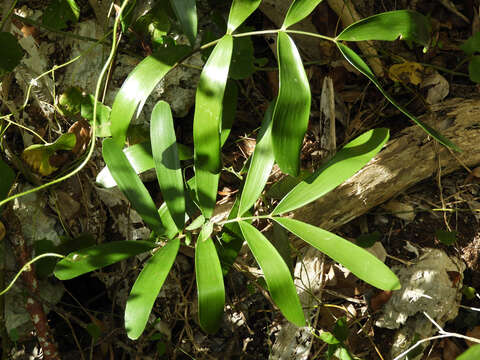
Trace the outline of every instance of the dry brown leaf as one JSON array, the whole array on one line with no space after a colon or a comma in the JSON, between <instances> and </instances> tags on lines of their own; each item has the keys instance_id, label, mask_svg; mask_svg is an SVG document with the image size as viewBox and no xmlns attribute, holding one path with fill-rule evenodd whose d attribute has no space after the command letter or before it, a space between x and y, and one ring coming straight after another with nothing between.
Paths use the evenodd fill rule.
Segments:
<instances>
[{"instance_id":1,"label":"dry brown leaf","mask_svg":"<svg viewBox=\"0 0 480 360\"><path fill-rule=\"evenodd\" d=\"M473 338L480 339L480 326L475 326L473 329L469 330L466 332L466 336L472 337ZM467 345L470 347L476 345L477 345L477 343L467 340L466 341Z\"/></svg>"},{"instance_id":2,"label":"dry brown leaf","mask_svg":"<svg viewBox=\"0 0 480 360\"><path fill-rule=\"evenodd\" d=\"M421 88L430 87L427 94L426 101L429 104L436 104L442 101L449 93L449 84L447 80L441 75L437 72L434 73L425 78L421 85Z\"/></svg>"},{"instance_id":3,"label":"dry brown leaf","mask_svg":"<svg viewBox=\"0 0 480 360\"><path fill-rule=\"evenodd\" d=\"M462 351L458 345L453 341L449 339L443 339L443 360L455 360L462 352Z\"/></svg>"},{"instance_id":4,"label":"dry brown leaf","mask_svg":"<svg viewBox=\"0 0 480 360\"><path fill-rule=\"evenodd\" d=\"M388 72L390 79L396 82L406 83L410 83L414 85L419 85L422 81L423 71L423 67L421 64L414 62L407 62L409 61L399 64L395 64L390 67Z\"/></svg>"},{"instance_id":5,"label":"dry brown leaf","mask_svg":"<svg viewBox=\"0 0 480 360\"><path fill-rule=\"evenodd\" d=\"M374 312L378 310L390 299L392 295L392 291L383 291L378 294L374 296L370 299L370 306L371 308Z\"/></svg>"}]
</instances>

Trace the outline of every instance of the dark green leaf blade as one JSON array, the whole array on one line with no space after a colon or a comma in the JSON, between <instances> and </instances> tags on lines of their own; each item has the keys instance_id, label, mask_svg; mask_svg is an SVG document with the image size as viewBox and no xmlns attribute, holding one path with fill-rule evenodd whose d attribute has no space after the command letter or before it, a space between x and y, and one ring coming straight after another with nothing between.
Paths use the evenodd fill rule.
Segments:
<instances>
[{"instance_id":1,"label":"dark green leaf blade","mask_svg":"<svg viewBox=\"0 0 480 360\"><path fill-rule=\"evenodd\" d=\"M240 220L239 225L244 237L257 262L261 268L270 293L273 300L279 308L286 319L298 326L305 326L305 319L298 295L289 270L283 259L272 244L267 240L263 234L254 227L246 222Z\"/></svg>"},{"instance_id":2,"label":"dark green leaf blade","mask_svg":"<svg viewBox=\"0 0 480 360\"><path fill-rule=\"evenodd\" d=\"M23 52L22 48L19 44L15 36L8 32L0 32L0 46L2 50L2 55L0 58L0 76L2 76L6 73L12 71L20 62L23 56Z\"/></svg>"},{"instance_id":3,"label":"dark green leaf blade","mask_svg":"<svg viewBox=\"0 0 480 360\"><path fill-rule=\"evenodd\" d=\"M170 3L174 11L176 16L180 23L185 34L189 40L192 47L195 43L195 40L197 36L197 25L198 21L197 17L196 0L170 0Z\"/></svg>"},{"instance_id":4,"label":"dark green leaf blade","mask_svg":"<svg viewBox=\"0 0 480 360\"><path fill-rule=\"evenodd\" d=\"M262 192L267 181L274 163L274 156L272 146L271 134L272 128L272 115L274 106L273 102L267 110L265 114L261 129L258 135L257 143L255 148L242 192L239 207L239 211L238 215L242 216L247 210L251 208Z\"/></svg>"},{"instance_id":5,"label":"dark green leaf blade","mask_svg":"<svg viewBox=\"0 0 480 360\"><path fill-rule=\"evenodd\" d=\"M193 126L194 152L195 167L213 173L217 173L221 170L220 139L222 112L222 103L228 75L233 46L233 39L231 35L225 35L217 44L208 59L201 74L196 94L196 101Z\"/></svg>"},{"instance_id":6,"label":"dark green leaf blade","mask_svg":"<svg viewBox=\"0 0 480 360\"><path fill-rule=\"evenodd\" d=\"M230 10L229 16L227 24L227 33L231 34L252 14L258 7L261 1L262 0L233 0Z\"/></svg>"},{"instance_id":7,"label":"dark green leaf blade","mask_svg":"<svg viewBox=\"0 0 480 360\"><path fill-rule=\"evenodd\" d=\"M145 142L136 144L123 149L124 153L137 174L142 173L155 167L155 165L152 153L150 142ZM117 185L110 172L106 166L97 174L96 182L106 188L110 188ZM192 149L182 144L177 144L180 160L188 160L193 158L193 153Z\"/></svg>"},{"instance_id":8,"label":"dark green leaf blade","mask_svg":"<svg viewBox=\"0 0 480 360\"><path fill-rule=\"evenodd\" d=\"M460 49L466 53L464 54L471 55L472 55L477 52L480 52L480 31L478 31L469 38L461 45L460 44Z\"/></svg>"},{"instance_id":9,"label":"dark green leaf blade","mask_svg":"<svg viewBox=\"0 0 480 360\"><path fill-rule=\"evenodd\" d=\"M309 15L322 0L294 0L291 5L287 13L283 24L282 29L285 29L297 23Z\"/></svg>"},{"instance_id":10,"label":"dark green leaf blade","mask_svg":"<svg viewBox=\"0 0 480 360\"><path fill-rule=\"evenodd\" d=\"M229 79L227 82L224 95L223 102L222 120L221 127L221 139L220 143L222 147L225 143L231 131L232 126L235 118L237 107L238 92L238 88L236 84L233 80Z\"/></svg>"},{"instance_id":11,"label":"dark green leaf blade","mask_svg":"<svg viewBox=\"0 0 480 360\"><path fill-rule=\"evenodd\" d=\"M121 149L113 139L108 138L103 141L102 153L105 162L111 173L113 178L132 205L148 226L156 232L161 233L163 228L158 211L150 195Z\"/></svg>"},{"instance_id":12,"label":"dark green leaf blade","mask_svg":"<svg viewBox=\"0 0 480 360\"><path fill-rule=\"evenodd\" d=\"M371 70L361 57L356 54L355 52L345 45L337 42L337 46L342 54L349 63L373 82L387 100L428 134L445 146L460 152L460 149L436 130L421 121L414 116L406 109L395 101L391 95L384 90L380 83L376 78Z\"/></svg>"},{"instance_id":13,"label":"dark green leaf blade","mask_svg":"<svg viewBox=\"0 0 480 360\"><path fill-rule=\"evenodd\" d=\"M480 83L480 57L478 54L477 56L473 56L469 63L469 68L468 66L469 72L469 77L471 81L478 83Z\"/></svg>"},{"instance_id":14,"label":"dark green leaf blade","mask_svg":"<svg viewBox=\"0 0 480 360\"><path fill-rule=\"evenodd\" d=\"M64 259L58 262L55 268L54 275L60 280L68 280L92 271L115 263L136 255L152 250L156 246L152 243L144 241L114 241L82 249L71 253Z\"/></svg>"},{"instance_id":15,"label":"dark green leaf blade","mask_svg":"<svg viewBox=\"0 0 480 360\"><path fill-rule=\"evenodd\" d=\"M150 126L150 134L152 146L152 151L155 162L157 177L162 194L171 215L179 229L184 228L185 212L185 200L182 171L181 169L172 114L169 106L164 100L157 103L152 112Z\"/></svg>"},{"instance_id":16,"label":"dark green leaf blade","mask_svg":"<svg viewBox=\"0 0 480 360\"><path fill-rule=\"evenodd\" d=\"M403 40L409 40L414 41L426 47L430 41L430 28L428 19L423 15L415 11L409 10L398 10L378 14L361 20L354 23L346 28L337 36L337 40L354 41L376 40L393 41L399 38Z\"/></svg>"},{"instance_id":17,"label":"dark green leaf blade","mask_svg":"<svg viewBox=\"0 0 480 360\"><path fill-rule=\"evenodd\" d=\"M203 214L206 219L209 219L213 214L214 208L215 208L217 192L220 173L214 174L211 173L202 169L195 168L195 188L197 200Z\"/></svg>"},{"instance_id":18,"label":"dark green leaf blade","mask_svg":"<svg viewBox=\"0 0 480 360\"><path fill-rule=\"evenodd\" d=\"M400 288L400 282L396 275L381 261L369 252L345 239L327 231L303 222L297 220L286 218L274 218L274 220L291 232L344 266L359 278L372 285L383 290L396 290Z\"/></svg>"},{"instance_id":19,"label":"dark green leaf blade","mask_svg":"<svg viewBox=\"0 0 480 360\"><path fill-rule=\"evenodd\" d=\"M299 53L293 41L284 31L278 33L277 49L279 65L279 93L274 110L273 117L272 143L276 161L283 172L296 176L299 171L299 162L300 152L304 136L307 129L309 119L311 99L309 84Z\"/></svg>"},{"instance_id":20,"label":"dark green leaf blade","mask_svg":"<svg viewBox=\"0 0 480 360\"><path fill-rule=\"evenodd\" d=\"M381 128L371 130L359 136L347 144L339 151L335 155L332 159L322 166L313 174L294 187L280 202L271 214L276 215L291 211L303 206L317 199L333 189L355 174L359 170L375 156L381 149L388 139L389 135L388 129Z\"/></svg>"},{"instance_id":21,"label":"dark green leaf blade","mask_svg":"<svg viewBox=\"0 0 480 360\"><path fill-rule=\"evenodd\" d=\"M111 125L110 129L113 137L120 147L124 145L128 128L132 117L136 110L139 114L147 98L158 83L178 61L190 52L189 46L175 46L161 49L143 60L132 70L120 89L115 98L112 108L110 117Z\"/></svg>"},{"instance_id":22,"label":"dark green leaf blade","mask_svg":"<svg viewBox=\"0 0 480 360\"><path fill-rule=\"evenodd\" d=\"M11 187L13 184L14 179L15 181L15 174L11 168L2 160L0 158L0 174L2 174L0 178L0 200L1 200L5 199L8 195Z\"/></svg>"},{"instance_id":23,"label":"dark green leaf blade","mask_svg":"<svg viewBox=\"0 0 480 360\"><path fill-rule=\"evenodd\" d=\"M70 23L74 24L78 21L80 13L80 9L74 0L52 0L46 8L42 18L42 24L55 30L60 30L65 29L68 25Z\"/></svg>"},{"instance_id":24,"label":"dark green leaf blade","mask_svg":"<svg viewBox=\"0 0 480 360\"><path fill-rule=\"evenodd\" d=\"M480 344L470 347L467 351L466 351L459 356L456 360L476 360L480 358Z\"/></svg>"},{"instance_id":25,"label":"dark green leaf blade","mask_svg":"<svg viewBox=\"0 0 480 360\"><path fill-rule=\"evenodd\" d=\"M225 299L225 292L222 271L216 248L210 236L211 230L210 231L211 223L206 223L203 228L196 242L195 257L195 263L196 279L198 295L199 322L203 330L209 333L213 333L217 331L220 325L223 316Z\"/></svg>"},{"instance_id":26,"label":"dark green leaf blade","mask_svg":"<svg viewBox=\"0 0 480 360\"><path fill-rule=\"evenodd\" d=\"M126 304L125 313L125 327L129 338L135 340L142 334L147 323L151 310L163 284L173 264L179 249L180 244L180 240L177 238L170 241L163 247L158 250L147 262L137 278L132 288Z\"/></svg>"}]
</instances>

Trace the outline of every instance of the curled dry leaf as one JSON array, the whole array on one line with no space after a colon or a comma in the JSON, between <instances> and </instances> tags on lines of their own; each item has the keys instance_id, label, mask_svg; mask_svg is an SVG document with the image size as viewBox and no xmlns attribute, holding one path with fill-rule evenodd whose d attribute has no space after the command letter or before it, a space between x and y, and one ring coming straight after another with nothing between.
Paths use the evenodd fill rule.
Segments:
<instances>
[{"instance_id":1,"label":"curled dry leaf","mask_svg":"<svg viewBox=\"0 0 480 360\"><path fill-rule=\"evenodd\" d=\"M75 135L76 139L75 147L71 151L76 155L81 155L86 149L90 141L91 136L90 127L89 123L82 119L73 124L69 129L67 133L72 133Z\"/></svg>"},{"instance_id":2,"label":"curled dry leaf","mask_svg":"<svg viewBox=\"0 0 480 360\"><path fill-rule=\"evenodd\" d=\"M370 299L370 306L373 311L377 311L382 308L385 303L390 299L392 295L392 291L382 291Z\"/></svg>"},{"instance_id":3,"label":"curled dry leaf","mask_svg":"<svg viewBox=\"0 0 480 360\"><path fill-rule=\"evenodd\" d=\"M419 63L406 61L406 62L400 64L396 64L392 65L389 69L388 74L391 80L395 82L408 83L415 85L419 85L422 81L423 66Z\"/></svg>"},{"instance_id":4,"label":"curled dry leaf","mask_svg":"<svg viewBox=\"0 0 480 360\"><path fill-rule=\"evenodd\" d=\"M421 85L422 88L429 87L427 94L426 101L429 104L436 104L442 101L449 93L449 82L441 75L437 71L435 73L426 77Z\"/></svg>"}]
</instances>

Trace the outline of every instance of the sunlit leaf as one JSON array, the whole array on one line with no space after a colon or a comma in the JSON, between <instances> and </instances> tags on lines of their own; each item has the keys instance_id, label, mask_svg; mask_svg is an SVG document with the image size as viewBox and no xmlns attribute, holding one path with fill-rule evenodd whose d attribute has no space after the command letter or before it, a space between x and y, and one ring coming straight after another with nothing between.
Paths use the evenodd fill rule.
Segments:
<instances>
[{"instance_id":1,"label":"sunlit leaf","mask_svg":"<svg viewBox=\"0 0 480 360\"><path fill-rule=\"evenodd\" d=\"M146 224L157 233L161 233L163 229L162 223L156 207L150 195L121 149L113 139L109 138L104 140L103 145L102 152L104 160L109 169L112 176L119 187Z\"/></svg>"},{"instance_id":2,"label":"sunlit leaf","mask_svg":"<svg viewBox=\"0 0 480 360\"><path fill-rule=\"evenodd\" d=\"M161 2L157 2L153 8L145 14L138 18L133 25L133 28L136 33L146 38L150 38L154 49L156 49L161 46L165 43L164 38L170 30L171 26L170 20L164 8L164 4Z\"/></svg>"},{"instance_id":3,"label":"sunlit leaf","mask_svg":"<svg viewBox=\"0 0 480 360\"><path fill-rule=\"evenodd\" d=\"M296 176L299 170L300 152L303 141L304 135L307 129L309 119L311 99L309 84L299 53L292 39L285 32L281 31L278 35L277 48L279 67L279 92L273 115L272 141L275 158L280 168L283 172Z\"/></svg>"},{"instance_id":4,"label":"sunlit leaf","mask_svg":"<svg viewBox=\"0 0 480 360\"><path fill-rule=\"evenodd\" d=\"M214 173L218 173L221 169L220 141L220 137L222 113L222 105L232 53L233 43L233 39L231 35L225 35L217 44L208 59L201 74L196 94L195 110L193 128L194 147L195 157L195 168Z\"/></svg>"},{"instance_id":5,"label":"sunlit leaf","mask_svg":"<svg viewBox=\"0 0 480 360\"><path fill-rule=\"evenodd\" d=\"M124 153L137 174L142 173L155 167L154 159L152 154L150 142L145 142L133 145L123 149ZM116 183L107 167L104 167L97 176L96 182L106 188L110 188L116 186ZM192 149L182 144L177 144L179 156L180 160L188 160L193 158L193 153Z\"/></svg>"},{"instance_id":6,"label":"sunlit leaf","mask_svg":"<svg viewBox=\"0 0 480 360\"><path fill-rule=\"evenodd\" d=\"M179 229L183 229L185 217L185 204L183 179L178 152L172 114L169 106L164 100L157 103L152 112L150 125L152 148L154 158L157 177L162 195L173 218Z\"/></svg>"},{"instance_id":7,"label":"sunlit leaf","mask_svg":"<svg viewBox=\"0 0 480 360\"><path fill-rule=\"evenodd\" d=\"M195 263L196 279L198 295L199 322L203 330L209 333L213 333L217 331L220 325L223 316L225 299L225 293L222 270L215 246L210 236L213 224L206 222L196 242L195 257Z\"/></svg>"},{"instance_id":8,"label":"sunlit leaf","mask_svg":"<svg viewBox=\"0 0 480 360\"><path fill-rule=\"evenodd\" d=\"M236 84L233 80L229 79L227 82L224 95L223 102L222 120L221 127L221 139L220 143L222 147L223 146L229 135L235 118L237 106L238 88Z\"/></svg>"},{"instance_id":9,"label":"sunlit leaf","mask_svg":"<svg viewBox=\"0 0 480 360\"><path fill-rule=\"evenodd\" d=\"M110 120L111 122L111 132L114 139L121 148L124 145L128 128L133 115L137 109L137 116L140 113L147 98L158 83L176 63L190 52L189 46L176 46L157 50L158 51L144 59L132 70L120 89L115 98L112 108Z\"/></svg>"},{"instance_id":10,"label":"sunlit leaf","mask_svg":"<svg viewBox=\"0 0 480 360\"><path fill-rule=\"evenodd\" d=\"M74 0L51 0L49 4L45 10L43 14L42 20L42 24L53 29L57 30L61 30L67 28L69 24L73 24L77 23L80 14L80 10L78 6Z\"/></svg>"},{"instance_id":11,"label":"sunlit leaf","mask_svg":"<svg viewBox=\"0 0 480 360\"><path fill-rule=\"evenodd\" d=\"M432 128L415 117L406 109L395 101L383 88L371 70L361 57L356 54L355 52L345 45L338 42L336 43L340 51L347 61L374 83L387 100L395 106L399 110L416 124L422 128L426 133L434 138L442 144L450 148L460 151L458 147L449 140L447 139L436 130Z\"/></svg>"},{"instance_id":12,"label":"sunlit leaf","mask_svg":"<svg viewBox=\"0 0 480 360\"><path fill-rule=\"evenodd\" d=\"M19 44L15 36L8 32L0 32L0 47L2 50L2 54L0 57L0 76L2 76L6 73L12 71L20 62L23 56L23 52L22 48Z\"/></svg>"},{"instance_id":13,"label":"sunlit leaf","mask_svg":"<svg viewBox=\"0 0 480 360\"><path fill-rule=\"evenodd\" d=\"M197 36L197 17L196 0L170 0L170 3L180 23L185 34L189 40L192 46L195 44L195 40Z\"/></svg>"},{"instance_id":14,"label":"sunlit leaf","mask_svg":"<svg viewBox=\"0 0 480 360\"><path fill-rule=\"evenodd\" d=\"M272 115L274 106L273 102L267 110L265 114L261 129L258 135L254 152L252 156L250 165L242 192L239 208L239 216L242 216L248 209L252 207L261 194L269 176L274 163L274 156L272 146L271 131L272 133Z\"/></svg>"},{"instance_id":15,"label":"sunlit leaf","mask_svg":"<svg viewBox=\"0 0 480 360\"><path fill-rule=\"evenodd\" d=\"M23 159L34 171L43 176L47 176L58 169L55 165L51 163L52 156L58 151L63 150L71 150L75 147L76 141L76 136L72 133L67 133L61 135L54 143L42 144L35 144L28 147L23 151L22 156Z\"/></svg>"},{"instance_id":16,"label":"sunlit leaf","mask_svg":"<svg viewBox=\"0 0 480 360\"><path fill-rule=\"evenodd\" d=\"M156 246L152 243L143 241L114 241L82 249L71 253L64 259L58 262L55 268L54 275L61 280L68 280L84 274L118 262L133 256L152 250Z\"/></svg>"},{"instance_id":17,"label":"sunlit leaf","mask_svg":"<svg viewBox=\"0 0 480 360\"><path fill-rule=\"evenodd\" d=\"M163 247L157 250L153 256L147 262L137 278L132 288L126 304L125 313L125 327L129 338L135 340L142 334L148 321L151 310L162 286L175 260L181 241L177 238L170 241Z\"/></svg>"},{"instance_id":18,"label":"sunlit leaf","mask_svg":"<svg viewBox=\"0 0 480 360\"><path fill-rule=\"evenodd\" d=\"M408 40L414 41L426 47L430 41L430 27L428 19L423 15L415 11L409 10L398 10L378 14L361 20L354 23L346 28L337 36L337 40L355 41L376 40L393 41L397 39Z\"/></svg>"},{"instance_id":19,"label":"sunlit leaf","mask_svg":"<svg viewBox=\"0 0 480 360\"><path fill-rule=\"evenodd\" d=\"M478 344L471 347L466 351L459 356L456 360L475 360L480 359L480 344Z\"/></svg>"},{"instance_id":20,"label":"sunlit leaf","mask_svg":"<svg viewBox=\"0 0 480 360\"><path fill-rule=\"evenodd\" d=\"M98 101L97 102L97 107L96 130L96 137L107 137L111 136L110 125L110 116L111 110L109 107ZM93 95L89 94L84 97L81 106L81 116L87 120L93 126L93 117L94 101L95 99Z\"/></svg>"},{"instance_id":21,"label":"sunlit leaf","mask_svg":"<svg viewBox=\"0 0 480 360\"><path fill-rule=\"evenodd\" d=\"M275 216L274 220L291 232L331 258L344 266L359 278L376 287L383 290L396 290L400 288L400 283L397 277L387 266L371 253L347 240L327 231L303 222L297 220L286 218L276 218Z\"/></svg>"},{"instance_id":22,"label":"sunlit leaf","mask_svg":"<svg viewBox=\"0 0 480 360\"><path fill-rule=\"evenodd\" d=\"M322 166L313 174L294 187L280 202L274 210L272 214L276 215L291 211L303 206L317 199L333 189L355 174L379 152L388 139L389 135L388 129L381 128L371 130L359 136L347 144L339 151L335 155L332 159Z\"/></svg>"},{"instance_id":23,"label":"sunlit leaf","mask_svg":"<svg viewBox=\"0 0 480 360\"><path fill-rule=\"evenodd\" d=\"M258 7L262 0L233 0L230 10L229 16L228 20L227 31L230 34L234 32Z\"/></svg>"},{"instance_id":24,"label":"sunlit leaf","mask_svg":"<svg viewBox=\"0 0 480 360\"><path fill-rule=\"evenodd\" d=\"M296 23L300 21L309 15L322 0L294 0L291 5L286 15L282 28L285 29Z\"/></svg>"},{"instance_id":25,"label":"sunlit leaf","mask_svg":"<svg viewBox=\"0 0 480 360\"><path fill-rule=\"evenodd\" d=\"M272 299L279 308L286 319L298 326L305 326L305 320L303 311L288 267L273 245L269 242L261 232L251 225L241 220L239 224L244 237L257 262L262 270Z\"/></svg>"}]
</instances>

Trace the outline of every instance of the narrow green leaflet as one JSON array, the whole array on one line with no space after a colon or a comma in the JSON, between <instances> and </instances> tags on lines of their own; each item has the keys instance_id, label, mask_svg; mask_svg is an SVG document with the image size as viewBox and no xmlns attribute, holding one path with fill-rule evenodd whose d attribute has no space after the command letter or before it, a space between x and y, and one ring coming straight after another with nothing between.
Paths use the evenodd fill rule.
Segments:
<instances>
[{"instance_id":1,"label":"narrow green leaflet","mask_svg":"<svg viewBox=\"0 0 480 360\"><path fill-rule=\"evenodd\" d=\"M199 322L203 330L209 333L213 333L217 331L219 327L224 313L225 293L222 271L216 248L210 236L212 223L206 223L202 229L196 242L195 255L195 263L196 279L198 295Z\"/></svg>"},{"instance_id":2,"label":"narrow green leaflet","mask_svg":"<svg viewBox=\"0 0 480 360\"><path fill-rule=\"evenodd\" d=\"M115 263L136 255L152 250L156 246L153 243L144 241L114 241L82 249L71 253L64 259L58 262L55 268L54 275L60 280L68 280L92 271Z\"/></svg>"},{"instance_id":3,"label":"narrow green leaflet","mask_svg":"<svg viewBox=\"0 0 480 360\"><path fill-rule=\"evenodd\" d=\"M379 14L363 19L352 24L346 28L337 36L337 40L354 41L376 40L393 41L397 39L410 40L419 43L425 47L429 45L430 39L430 27L428 19L423 15L417 12L409 10L398 10Z\"/></svg>"},{"instance_id":4,"label":"narrow green leaflet","mask_svg":"<svg viewBox=\"0 0 480 360\"><path fill-rule=\"evenodd\" d=\"M285 29L297 23L309 15L322 0L294 0L291 5L287 13L283 24L282 29Z\"/></svg>"},{"instance_id":5,"label":"narrow green leaflet","mask_svg":"<svg viewBox=\"0 0 480 360\"><path fill-rule=\"evenodd\" d=\"M221 133L220 135L221 139L220 143L222 147L225 143L231 131L232 126L235 118L237 107L238 92L238 88L236 84L233 80L229 79L227 82L224 95L223 102L222 120L221 127Z\"/></svg>"},{"instance_id":6,"label":"narrow green leaflet","mask_svg":"<svg viewBox=\"0 0 480 360\"><path fill-rule=\"evenodd\" d=\"M197 17L196 0L170 0L170 3L174 11L176 16L180 23L185 34L189 40L192 46L195 44L195 40L197 36L197 24L198 20Z\"/></svg>"},{"instance_id":7,"label":"narrow green leaflet","mask_svg":"<svg viewBox=\"0 0 480 360\"><path fill-rule=\"evenodd\" d=\"M457 151L460 151L460 149L436 130L425 124L419 120L406 109L395 101L383 88L380 83L375 77L371 70L361 57L356 54L355 52L345 45L338 42L336 44L340 51L347 61L374 83L387 100L428 134L444 145Z\"/></svg>"},{"instance_id":8,"label":"narrow green leaflet","mask_svg":"<svg viewBox=\"0 0 480 360\"><path fill-rule=\"evenodd\" d=\"M176 46L161 49L143 60L132 70L120 89L115 98L112 108L110 117L111 125L110 130L113 137L118 144L123 147L130 122L135 112L140 113L147 98L158 83L176 63L190 52L189 46Z\"/></svg>"},{"instance_id":9,"label":"narrow green leaflet","mask_svg":"<svg viewBox=\"0 0 480 360\"><path fill-rule=\"evenodd\" d=\"M467 351L466 351L459 356L456 360L475 360L480 359L480 344L470 347Z\"/></svg>"},{"instance_id":10,"label":"narrow green leaflet","mask_svg":"<svg viewBox=\"0 0 480 360\"><path fill-rule=\"evenodd\" d=\"M299 171L300 152L303 141L304 135L307 129L309 119L311 100L311 96L308 79L305 72L299 53L292 39L284 31L278 33L277 49L279 66L279 92L273 115L273 121L272 140L275 159L283 172L296 176Z\"/></svg>"},{"instance_id":11,"label":"narrow green leaflet","mask_svg":"<svg viewBox=\"0 0 480 360\"><path fill-rule=\"evenodd\" d=\"M163 284L173 264L179 249L180 244L180 240L177 238L168 242L165 246L161 248L148 260L135 282L132 288L126 304L125 315L125 327L129 338L135 340L143 333L153 306Z\"/></svg>"},{"instance_id":12,"label":"narrow green leaflet","mask_svg":"<svg viewBox=\"0 0 480 360\"><path fill-rule=\"evenodd\" d=\"M195 168L195 187L196 197L200 208L205 218L209 219L213 215L213 211L216 203L216 199L219 179L221 173L213 174L202 169Z\"/></svg>"},{"instance_id":13,"label":"narrow green leaflet","mask_svg":"<svg viewBox=\"0 0 480 360\"><path fill-rule=\"evenodd\" d=\"M400 288L400 283L396 275L382 262L368 251L354 244L347 240L327 231L303 222L297 220L286 218L276 218L275 216L274 220L291 232L347 268L359 278L372 285L383 290L396 290Z\"/></svg>"},{"instance_id":14,"label":"narrow green leaflet","mask_svg":"<svg viewBox=\"0 0 480 360\"><path fill-rule=\"evenodd\" d=\"M196 94L195 110L193 128L195 167L214 173L218 173L221 169L220 138L222 111L222 105L229 69L233 46L233 39L231 35L225 35L217 44L208 59L201 74Z\"/></svg>"},{"instance_id":15,"label":"narrow green leaflet","mask_svg":"<svg viewBox=\"0 0 480 360\"><path fill-rule=\"evenodd\" d=\"M227 33L231 34L252 14L258 7L262 0L233 0L230 10L229 16L227 24Z\"/></svg>"},{"instance_id":16,"label":"narrow green leaflet","mask_svg":"<svg viewBox=\"0 0 480 360\"><path fill-rule=\"evenodd\" d=\"M359 136L347 144L339 151L335 155L332 159L322 166L313 174L294 187L279 203L272 213L273 216L297 209L317 199L333 189L355 174L379 152L388 139L389 135L388 129L382 128L371 130Z\"/></svg>"},{"instance_id":17,"label":"narrow green leaflet","mask_svg":"<svg viewBox=\"0 0 480 360\"><path fill-rule=\"evenodd\" d=\"M121 149L113 139L108 138L103 141L102 153L104 160L108 167L115 181L118 185L120 189L131 203L133 207L138 213L149 227L157 233L162 233L164 229L162 225L161 220L156 207L150 195Z\"/></svg>"},{"instance_id":18,"label":"narrow green leaflet","mask_svg":"<svg viewBox=\"0 0 480 360\"><path fill-rule=\"evenodd\" d=\"M136 144L123 149L124 153L137 174L142 173L155 167L155 163L153 157L150 142L145 142ZM110 188L117 185L110 172L106 166L97 174L96 182L106 188ZM188 160L193 158L193 149L182 144L177 144L180 160Z\"/></svg>"},{"instance_id":19,"label":"narrow green leaflet","mask_svg":"<svg viewBox=\"0 0 480 360\"><path fill-rule=\"evenodd\" d=\"M0 58L0 76L2 76L6 73L12 71L20 62L23 56L23 50L15 36L8 32L0 32L0 46L2 50L2 55Z\"/></svg>"},{"instance_id":20,"label":"narrow green leaflet","mask_svg":"<svg viewBox=\"0 0 480 360\"><path fill-rule=\"evenodd\" d=\"M261 232L251 225L241 220L239 224L244 237L257 262L261 268L270 293L273 300L279 308L286 319L298 326L305 326L305 318L291 274L283 259L272 244L268 241Z\"/></svg>"},{"instance_id":21,"label":"narrow green leaflet","mask_svg":"<svg viewBox=\"0 0 480 360\"><path fill-rule=\"evenodd\" d=\"M153 154L157 176L163 198L167 204L168 209L178 228L183 230L185 217L185 200L182 171L181 169L172 114L168 103L161 101L156 104L151 114L150 133Z\"/></svg>"},{"instance_id":22,"label":"narrow green leaflet","mask_svg":"<svg viewBox=\"0 0 480 360\"><path fill-rule=\"evenodd\" d=\"M272 122L272 116L274 105L273 102L267 110L263 121L261 129L258 135L257 143L255 148L242 192L239 208L239 216L242 216L246 211L252 207L261 194L269 176L274 163L274 157L271 138Z\"/></svg>"},{"instance_id":23,"label":"narrow green leaflet","mask_svg":"<svg viewBox=\"0 0 480 360\"><path fill-rule=\"evenodd\" d=\"M158 211L162 224L164 227L164 231L161 232L156 235L167 237L169 239L173 239L175 236L179 231L169 211L166 203L164 202L160 207ZM186 217L186 214L183 215Z\"/></svg>"},{"instance_id":24,"label":"narrow green leaflet","mask_svg":"<svg viewBox=\"0 0 480 360\"><path fill-rule=\"evenodd\" d=\"M12 170L4 161L0 159L0 173L2 174L0 178L0 200L1 200L5 199L8 195L11 187L13 184L14 179L15 181L15 174ZM0 207L0 212L2 209L2 207Z\"/></svg>"}]
</instances>

